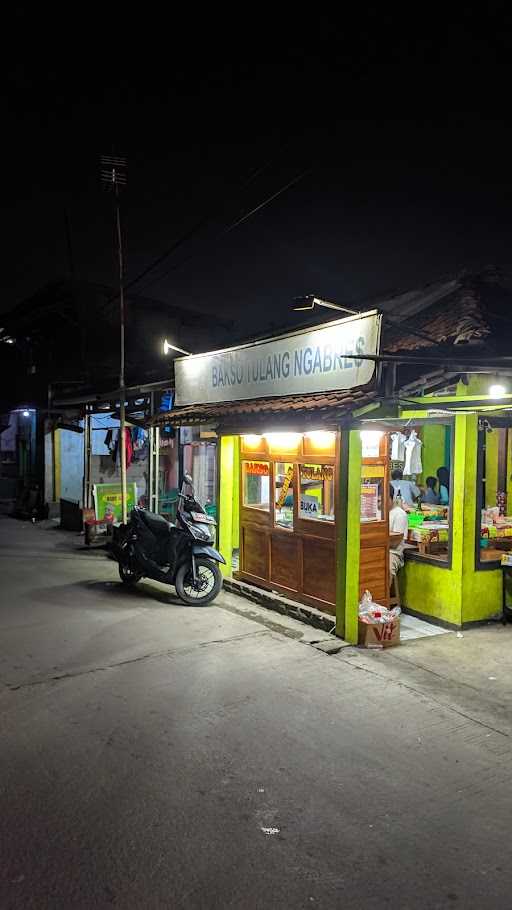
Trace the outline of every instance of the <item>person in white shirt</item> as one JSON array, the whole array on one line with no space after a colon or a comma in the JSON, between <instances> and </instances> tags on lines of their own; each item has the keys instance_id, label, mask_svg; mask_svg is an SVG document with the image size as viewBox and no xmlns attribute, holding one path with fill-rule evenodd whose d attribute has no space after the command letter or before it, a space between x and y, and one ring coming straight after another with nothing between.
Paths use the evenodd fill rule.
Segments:
<instances>
[{"instance_id":1,"label":"person in white shirt","mask_svg":"<svg viewBox=\"0 0 512 910\"><path fill-rule=\"evenodd\" d=\"M390 555L390 571L392 575L396 575L404 563L403 554L408 535L408 519L406 511L394 502L394 490L393 485L390 485L389 496L390 496L389 519Z\"/></svg>"},{"instance_id":2,"label":"person in white shirt","mask_svg":"<svg viewBox=\"0 0 512 910\"><path fill-rule=\"evenodd\" d=\"M402 502L408 505L413 505L416 500L420 497L421 493L420 489L411 481L403 480L403 473L401 469L397 469L392 472L392 485L394 492L394 500L400 495Z\"/></svg>"}]
</instances>

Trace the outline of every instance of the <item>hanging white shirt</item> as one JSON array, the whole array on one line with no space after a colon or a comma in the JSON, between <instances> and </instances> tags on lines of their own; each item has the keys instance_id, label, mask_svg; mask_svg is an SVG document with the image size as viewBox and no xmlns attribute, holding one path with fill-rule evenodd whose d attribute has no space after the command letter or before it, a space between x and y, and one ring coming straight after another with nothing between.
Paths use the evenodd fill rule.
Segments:
<instances>
[{"instance_id":1,"label":"hanging white shirt","mask_svg":"<svg viewBox=\"0 0 512 910\"><path fill-rule=\"evenodd\" d=\"M414 430L413 430L405 443L405 458L404 475L417 475L422 473L421 451L422 443Z\"/></svg>"},{"instance_id":2,"label":"hanging white shirt","mask_svg":"<svg viewBox=\"0 0 512 910\"><path fill-rule=\"evenodd\" d=\"M402 432L392 433L391 438L392 443L391 448L391 461L405 462L405 445L407 438Z\"/></svg>"}]
</instances>

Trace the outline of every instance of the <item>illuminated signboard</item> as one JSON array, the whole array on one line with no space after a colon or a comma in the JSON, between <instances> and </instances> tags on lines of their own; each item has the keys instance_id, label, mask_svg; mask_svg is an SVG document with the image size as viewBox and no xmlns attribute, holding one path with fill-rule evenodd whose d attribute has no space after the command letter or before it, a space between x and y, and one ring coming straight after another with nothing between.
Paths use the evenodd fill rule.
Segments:
<instances>
[{"instance_id":1,"label":"illuminated signboard","mask_svg":"<svg viewBox=\"0 0 512 910\"><path fill-rule=\"evenodd\" d=\"M373 379L376 365L375 361L362 359L360 355L376 356L379 350L381 317L375 310L367 313L327 323L315 328L293 332L274 338L239 347L179 358L175 362L176 405L180 406L273 396L311 393L354 388L365 385Z\"/></svg>"}]
</instances>

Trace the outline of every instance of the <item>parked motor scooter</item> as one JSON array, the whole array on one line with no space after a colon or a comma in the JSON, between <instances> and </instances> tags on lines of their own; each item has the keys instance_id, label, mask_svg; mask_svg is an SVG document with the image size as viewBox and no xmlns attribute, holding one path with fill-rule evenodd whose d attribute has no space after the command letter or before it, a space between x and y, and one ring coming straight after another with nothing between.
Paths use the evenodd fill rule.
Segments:
<instances>
[{"instance_id":1,"label":"parked motor scooter","mask_svg":"<svg viewBox=\"0 0 512 910\"><path fill-rule=\"evenodd\" d=\"M176 524L169 523L164 517L140 508L133 509L126 525L121 525L113 543L112 550L118 562L121 580L127 585L133 585L145 577L174 586L179 597L184 603L202 605L212 602L221 590L222 578L219 563L225 564L224 558L213 546L215 539L214 530L216 523L195 498L192 476L185 474L178 505Z\"/></svg>"}]
</instances>

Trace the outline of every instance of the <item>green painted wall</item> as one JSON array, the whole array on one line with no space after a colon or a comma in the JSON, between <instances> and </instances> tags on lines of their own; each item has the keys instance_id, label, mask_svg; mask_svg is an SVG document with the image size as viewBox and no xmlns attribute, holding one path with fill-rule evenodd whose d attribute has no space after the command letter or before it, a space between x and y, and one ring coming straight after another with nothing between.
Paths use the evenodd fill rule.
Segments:
<instances>
[{"instance_id":1,"label":"green painted wall","mask_svg":"<svg viewBox=\"0 0 512 910\"><path fill-rule=\"evenodd\" d=\"M220 439L219 453L220 466L219 526L218 531L219 549L227 564L220 567L226 578L232 576L233 522L234 488L238 489L238 471L235 476L235 452L238 447L238 438L231 436L227 436Z\"/></svg>"},{"instance_id":2,"label":"green painted wall","mask_svg":"<svg viewBox=\"0 0 512 910\"><path fill-rule=\"evenodd\" d=\"M463 516L464 531L462 560L463 564L462 581L462 622L468 622L487 619L499 613L501 608L501 570L475 570L475 535L480 532L476 514L477 474L477 452L478 414L469 414L465 419L466 424L465 441L465 469L464 484L462 492L464 505ZM488 437L494 435L497 439L497 434L488 434Z\"/></svg>"},{"instance_id":3,"label":"green painted wall","mask_svg":"<svg viewBox=\"0 0 512 910\"><path fill-rule=\"evenodd\" d=\"M399 580L403 603L411 609L456 625L462 625L462 580L464 501L466 431L466 415L458 415L455 419L455 443L453 459L453 500L450 507L450 517L452 524L452 559L451 568L442 568L433 564L410 561L406 563ZM406 412L404 416L413 416L413 412Z\"/></svg>"},{"instance_id":4,"label":"green painted wall","mask_svg":"<svg viewBox=\"0 0 512 910\"><path fill-rule=\"evenodd\" d=\"M476 510L477 474L478 414L458 414L455 419L455 439L453 469L453 498L450 511L452 526L452 565L450 569L442 569L437 566L426 563L407 562L402 572L400 580L403 603L407 607L456 625L487 619L499 613L501 606L501 570L475 570L475 536L477 532Z\"/></svg>"},{"instance_id":5,"label":"green painted wall","mask_svg":"<svg viewBox=\"0 0 512 910\"><path fill-rule=\"evenodd\" d=\"M449 569L443 569L430 564L411 561L407 561L399 576L399 583L402 601L403 605L423 614L434 617L455 625L461 625L461 608L460 575Z\"/></svg>"},{"instance_id":6,"label":"green painted wall","mask_svg":"<svg viewBox=\"0 0 512 910\"><path fill-rule=\"evenodd\" d=\"M510 498L512 491L512 430L508 430L507 455L507 493ZM512 511L512 500L509 499L508 504L507 515Z\"/></svg>"},{"instance_id":7,"label":"green painted wall","mask_svg":"<svg viewBox=\"0 0 512 910\"><path fill-rule=\"evenodd\" d=\"M426 477L431 476L436 477L438 468L445 465L446 449L445 443L446 433L446 427L438 424L433 424L429 426L425 425L422 429L421 436L423 444L422 449L422 461L423 471L420 477L421 483L425 483Z\"/></svg>"},{"instance_id":8,"label":"green painted wall","mask_svg":"<svg viewBox=\"0 0 512 910\"><path fill-rule=\"evenodd\" d=\"M336 634L348 641L355 644L358 638L359 573L360 559L360 498L361 476L361 440L359 430L341 430L340 435L339 464L339 476L336 533Z\"/></svg>"},{"instance_id":9,"label":"green painted wall","mask_svg":"<svg viewBox=\"0 0 512 910\"><path fill-rule=\"evenodd\" d=\"M234 439L233 462L233 501L232 510L233 514L232 523L232 545L233 549L238 549L240 536L240 494L239 480L240 460L240 437L236 436Z\"/></svg>"}]
</instances>

